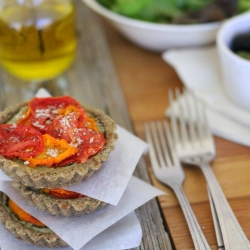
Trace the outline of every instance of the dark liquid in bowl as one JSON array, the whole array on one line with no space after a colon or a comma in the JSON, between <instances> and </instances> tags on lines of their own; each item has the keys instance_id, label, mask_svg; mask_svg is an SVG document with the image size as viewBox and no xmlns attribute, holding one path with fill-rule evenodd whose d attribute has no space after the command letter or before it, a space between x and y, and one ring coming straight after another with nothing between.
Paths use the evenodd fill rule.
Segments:
<instances>
[{"instance_id":1,"label":"dark liquid in bowl","mask_svg":"<svg viewBox=\"0 0 250 250\"><path fill-rule=\"evenodd\" d=\"M231 47L230 45L231 50L241 57L246 59L249 60L250 60L250 29L248 32L239 34L234 37L231 43Z\"/></svg>"}]
</instances>

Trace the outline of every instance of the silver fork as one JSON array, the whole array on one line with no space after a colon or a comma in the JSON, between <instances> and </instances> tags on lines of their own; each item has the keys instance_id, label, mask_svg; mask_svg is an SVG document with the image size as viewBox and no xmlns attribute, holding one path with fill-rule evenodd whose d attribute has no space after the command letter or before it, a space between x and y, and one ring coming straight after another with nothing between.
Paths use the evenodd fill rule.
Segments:
<instances>
[{"instance_id":1,"label":"silver fork","mask_svg":"<svg viewBox=\"0 0 250 250\"><path fill-rule=\"evenodd\" d=\"M169 186L175 193L180 204L187 222L193 241L195 248L200 250L211 249L208 244L204 235L199 225L190 205L186 196L182 188L182 184L185 178L185 174L183 170L176 154L173 148L173 143L168 125L166 121L161 122L152 122L148 124L145 124L145 131L147 140L149 144L149 155L153 171L156 178L163 183Z\"/></svg>"},{"instance_id":2,"label":"silver fork","mask_svg":"<svg viewBox=\"0 0 250 250\"><path fill-rule=\"evenodd\" d=\"M212 216L216 237L217 242L219 250L225 250L223 238L220 225L219 222L218 216L215 207L214 202L212 198L211 193L208 186L207 185L208 195L209 200Z\"/></svg>"},{"instance_id":3,"label":"silver fork","mask_svg":"<svg viewBox=\"0 0 250 250\"><path fill-rule=\"evenodd\" d=\"M173 105L173 92L169 91L169 98L171 110L170 115L170 119L173 130L174 146L181 162L198 166L202 171L204 175L211 194L218 217L219 222L221 229L225 250L250 250L250 244L247 238L228 203L226 198L209 164L215 158L215 147L213 138L210 132L204 109L201 105L198 105L193 94L187 91L184 91L182 102L180 100L180 90L176 89L175 93L177 101L177 105ZM176 116L179 116L180 128L178 129Z\"/></svg>"}]
</instances>

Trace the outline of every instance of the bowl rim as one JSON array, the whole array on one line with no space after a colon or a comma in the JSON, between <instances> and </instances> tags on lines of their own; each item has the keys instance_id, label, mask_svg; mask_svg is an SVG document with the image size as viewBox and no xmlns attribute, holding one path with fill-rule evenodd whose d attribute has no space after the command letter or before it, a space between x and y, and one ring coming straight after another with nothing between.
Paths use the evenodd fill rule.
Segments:
<instances>
[{"instance_id":1,"label":"bowl rim","mask_svg":"<svg viewBox=\"0 0 250 250\"><path fill-rule=\"evenodd\" d=\"M95 0L82 0L87 6L104 17L115 22L129 26L134 27L135 27L146 30L163 31L181 32L200 31L214 30L214 29L218 28L221 23L222 22L214 22L198 24L169 24L153 23L130 18L125 16L123 16L111 11L100 4Z\"/></svg>"},{"instance_id":2,"label":"bowl rim","mask_svg":"<svg viewBox=\"0 0 250 250\"><path fill-rule=\"evenodd\" d=\"M231 18L225 22L223 23L218 32L216 38L216 42L218 49L222 49L220 50L231 58L241 63L243 63L249 66L250 62L250 61L246 59L241 57L232 51L226 43L225 38L225 32L227 32L229 28L230 30L231 25L234 25L235 23L242 22L250 21L250 11L248 11L244 13ZM250 29L250 23L249 25L249 31Z\"/></svg>"}]
</instances>

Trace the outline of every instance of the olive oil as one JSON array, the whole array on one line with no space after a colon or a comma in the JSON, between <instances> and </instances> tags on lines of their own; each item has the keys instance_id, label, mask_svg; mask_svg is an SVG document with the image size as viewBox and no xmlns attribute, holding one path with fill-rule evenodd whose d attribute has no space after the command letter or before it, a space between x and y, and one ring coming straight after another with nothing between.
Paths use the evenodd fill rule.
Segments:
<instances>
[{"instance_id":1,"label":"olive oil","mask_svg":"<svg viewBox=\"0 0 250 250\"><path fill-rule=\"evenodd\" d=\"M53 78L60 74L67 69L74 59L76 47L75 20L75 8L71 1L53 1L44 1L39 5L35 6L21 5L13 5L7 6L0 11L0 62L5 69L12 74L24 80L44 80Z\"/></svg>"}]
</instances>

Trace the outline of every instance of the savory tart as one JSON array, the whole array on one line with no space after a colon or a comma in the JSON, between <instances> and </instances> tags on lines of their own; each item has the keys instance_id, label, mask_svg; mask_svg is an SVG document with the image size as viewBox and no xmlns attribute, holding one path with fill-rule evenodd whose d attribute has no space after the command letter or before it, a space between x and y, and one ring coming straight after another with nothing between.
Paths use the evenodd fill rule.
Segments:
<instances>
[{"instance_id":1,"label":"savory tart","mask_svg":"<svg viewBox=\"0 0 250 250\"><path fill-rule=\"evenodd\" d=\"M38 189L31 187L27 187L22 184L17 182L12 183L16 190L20 192L21 196L31 205L37 207L40 211L48 213L52 215L73 216L81 216L85 214L91 214L97 210L101 209L107 205L107 203L100 201L95 199L75 192L64 190L59 188L55 189L47 189L49 188Z\"/></svg>"},{"instance_id":2,"label":"savory tart","mask_svg":"<svg viewBox=\"0 0 250 250\"><path fill-rule=\"evenodd\" d=\"M101 111L90 106L81 104L69 96L61 97L34 98L29 102L16 105L8 108L0 114L0 168L16 182L20 182L27 186L31 186L37 188L63 188L80 182L84 179L88 178L101 167L102 163L108 159L110 153L114 148L114 144L118 137L116 133L116 124L112 119Z\"/></svg>"},{"instance_id":3,"label":"savory tart","mask_svg":"<svg viewBox=\"0 0 250 250\"><path fill-rule=\"evenodd\" d=\"M0 221L3 223L7 230L11 232L16 238L24 240L25 242L34 244L41 247L48 247L52 248L61 247L65 247L69 245L65 242L49 228L41 222L27 213L23 210L3 193L0 191Z\"/></svg>"}]
</instances>

